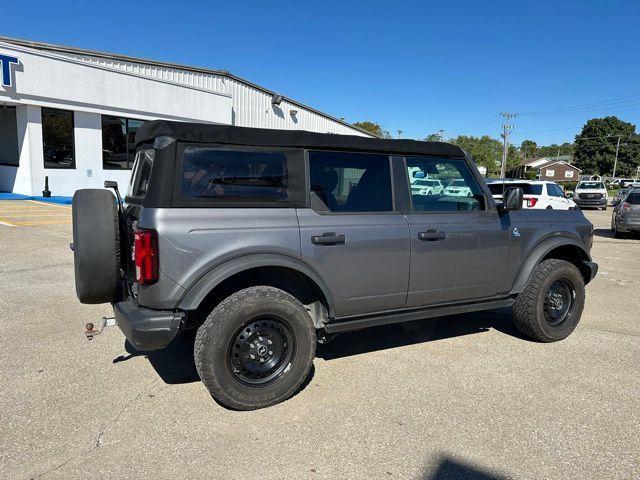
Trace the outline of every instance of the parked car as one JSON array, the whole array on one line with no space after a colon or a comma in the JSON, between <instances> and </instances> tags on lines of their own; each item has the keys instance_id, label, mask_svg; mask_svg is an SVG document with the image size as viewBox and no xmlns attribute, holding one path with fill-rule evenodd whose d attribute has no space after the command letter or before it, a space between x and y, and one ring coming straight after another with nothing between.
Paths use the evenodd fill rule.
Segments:
<instances>
[{"instance_id":1,"label":"parked car","mask_svg":"<svg viewBox=\"0 0 640 480\"><path fill-rule=\"evenodd\" d=\"M611 228L616 238L620 238L626 234L631 233L640 233L640 188L629 188L625 195L617 205L613 209L611 224Z\"/></svg>"},{"instance_id":2,"label":"parked car","mask_svg":"<svg viewBox=\"0 0 640 480\"><path fill-rule=\"evenodd\" d=\"M416 179L411 185L412 194L427 195L438 195L443 193L444 187L442 181L434 179Z\"/></svg>"},{"instance_id":3,"label":"parked car","mask_svg":"<svg viewBox=\"0 0 640 480\"><path fill-rule=\"evenodd\" d=\"M464 179L456 179L452 180L444 190L444 195L448 196L465 197L469 197L473 194L471 190L467 184Z\"/></svg>"},{"instance_id":4,"label":"parked car","mask_svg":"<svg viewBox=\"0 0 640 480\"><path fill-rule=\"evenodd\" d=\"M640 180L637 179L625 178L618 178L611 181L610 185L615 186L622 188L627 187L629 184L636 183Z\"/></svg>"},{"instance_id":5,"label":"parked car","mask_svg":"<svg viewBox=\"0 0 640 480\"><path fill-rule=\"evenodd\" d=\"M605 210L607 209L608 193L603 181L580 181L575 187L573 200L579 208L593 207Z\"/></svg>"},{"instance_id":6,"label":"parked car","mask_svg":"<svg viewBox=\"0 0 640 480\"><path fill-rule=\"evenodd\" d=\"M106 189L78 190L73 197L73 245L76 291L81 303L111 303L116 317L86 327L90 338L115 321L133 347L142 351L166 348L182 330L195 329L194 359L200 378L215 400L228 408L246 410L269 406L291 397L308 377L318 343L342 332L424 318L512 306L514 323L526 336L546 343L566 338L580 321L585 299L585 286L596 275L597 265L590 258L594 226L579 212L522 212L523 189L509 187L497 205L471 159L459 147L445 143L374 139L361 137L160 121L145 122L136 134L137 152L125 204ZM408 172L417 169L428 179L456 178L455 192L424 196L411 190ZM114 182L105 184L118 192Z\"/></svg>"},{"instance_id":7,"label":"parked car","mask_svg":"<svg viewBox=\"0 0 640 480\"><path fill-rule=\"evenodd\" d=\"M520 188L523 190L524 198L523 208L557 210L572 210L577 208L572 199L566 197L564 192L561 187L554 182L544 181L531 181L519 179L506 179L504 180L494 180L488 183L488 187L491 192L494 199L500 201L503 199L503 191L508 188Z\"/></svg>"}]
</instances>

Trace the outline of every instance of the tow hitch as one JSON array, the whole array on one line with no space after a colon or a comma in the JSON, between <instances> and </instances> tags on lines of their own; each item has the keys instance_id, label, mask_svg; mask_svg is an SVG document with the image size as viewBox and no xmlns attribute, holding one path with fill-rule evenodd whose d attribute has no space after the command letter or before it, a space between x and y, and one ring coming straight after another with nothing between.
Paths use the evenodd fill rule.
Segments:
<instances>
[{"instance_id":1,"label":"tow hitch","mask_svg":"<svg viewBox=\"0 0 640 480\"><path fill-rule=\"evenodd\" d=\"M94 336L99 334L107 327L116 326L116 321L115 317L102 317L97 329L96 329L94 324L90 322L86 324L86 328L85 332L84 332L88 340L92 340Z\"/></svg>"}]
</instances>

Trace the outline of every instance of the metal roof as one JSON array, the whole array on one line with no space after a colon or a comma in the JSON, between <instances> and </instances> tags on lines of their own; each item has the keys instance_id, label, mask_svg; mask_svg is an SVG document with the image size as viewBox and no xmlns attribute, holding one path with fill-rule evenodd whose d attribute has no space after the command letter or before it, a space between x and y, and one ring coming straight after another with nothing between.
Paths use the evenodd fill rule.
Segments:
<instances>
[{"instance_id":1,"label":"metal roof","mask_svg":"<svg viewBox=\"0 0 640 480\"><path fill-rule=\"evenodd\" d=\"M223 76L234 80L249 86L270 95L282 95L273 91L237 76L226 70L220 70L182 65L173 63L128 56L127 55L97 51L36 41L12 38L4 36L0 36L0 41L25 47L56 52L85 55L108 59L114 59L127 62L132 62L161 67L177 69L199 73ZM283 95L283 99L292 104L310 111L343 125L367 134L373 137L379 137L368 131L328 114Z\"/></svg>"}]
</instances>

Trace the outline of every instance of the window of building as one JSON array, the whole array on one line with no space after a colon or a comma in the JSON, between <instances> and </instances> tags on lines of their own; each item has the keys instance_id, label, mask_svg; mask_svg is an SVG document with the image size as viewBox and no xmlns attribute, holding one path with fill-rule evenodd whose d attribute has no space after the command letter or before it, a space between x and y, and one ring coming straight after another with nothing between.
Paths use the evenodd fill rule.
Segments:
<instances>
[{"instance_id":1,"label":"window of building","mask_svg":"<svg viewBox=\"0 0 640 480\"><path fill-rule=\"evenodd\" d=\"M310 178L310 189L330 212L387 212L393 210L392 192L389 157L385 155L353 153L310 151L309 156Z\"/></svg>"},{"instance_id":2,"label":"window of building","mask_svg":"<svg viewBox=\"0 0 640 480\"><path fill-rule=\"evenodd\" d=\"M413 211L418 212L444 212L459 211L463 212L483 210L486 208L484 193L467 165L463 160L451 159L441 159L424 157L406 157L406 163L409 176Z\"/></svg>"},{"instance_id":3,"label":"window of building","mask_svg":"<svg viewBox=\"0 0 640 480\"><path fill-rule=\"evenodd\" d=\"M102 115L102 133L103 169L131 169L135 158L135 135L137 131L143 123L143 121L118 117Z\"/></svg>"},{"instance_id":4,"label":"window of building","mask_svg":"<svg viewBox=\"0 0 640 480\"><path fill-rule=\"evenodd\" d=\"M42 108L41 112L42 116L42 131L44 163L44 168L54 168L75 169L74 134L74 116L73 111L69 111L49 108Z\"/></svg>"},{"instance_id":5,"label":"window of building","mask_svg":"<svg viewBox=\"0 0 640 480\"><path fill-rule=\"evenodd\" d=\"M183 152L182 196L187 199L205 198L212 199L233 199L253 201L285 201L289 195L289 182L287 154L280 152L229 150L209 147L187 146Z\"/></svg>"},{"instance_id":6,"label":"window of building","mask_svg":"<svg viewBox=\"0 0 640 480\"><path fill-rule=\"evenodd\" d=\"M555 175L555 171L551 169L547 169L545 173L547 177L553 177Z\"/></svg>"},{"instance_id":7,"label":"window of building","mask_svg":"<svg viewBox=\"0 0 640 480\"><path fill-rule=\"evenodd\" d=\"M574 171L570 170L566 170L565 173L565 178L573 178L574 176Z\"/></svg>"}]
</instances>

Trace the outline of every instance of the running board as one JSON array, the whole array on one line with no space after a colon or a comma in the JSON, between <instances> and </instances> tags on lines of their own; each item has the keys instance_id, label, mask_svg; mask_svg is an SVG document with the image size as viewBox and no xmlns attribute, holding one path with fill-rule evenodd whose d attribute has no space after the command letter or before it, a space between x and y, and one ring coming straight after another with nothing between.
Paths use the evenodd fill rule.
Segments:
<instances>
[{"instance_id":1,"label":"running board","mask_svg":"<svg viewBox=\"0 0 640 480\"><path fill-rule=\"evenodd\" d=\"M326 333L337 333L377 326L418 320L435 317L445 316L493 309L507 307L511 306L514 302L514 298L506 298L504 299L487 301L443 306L436 306L418 310L389 312L382 314L365 316L339 320L334 323L330 323L325 326Z\"/></svg>"}]
</instances>

